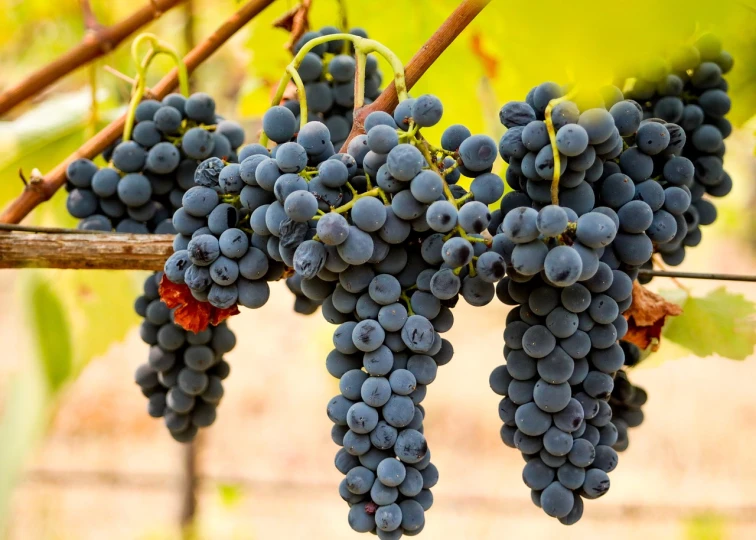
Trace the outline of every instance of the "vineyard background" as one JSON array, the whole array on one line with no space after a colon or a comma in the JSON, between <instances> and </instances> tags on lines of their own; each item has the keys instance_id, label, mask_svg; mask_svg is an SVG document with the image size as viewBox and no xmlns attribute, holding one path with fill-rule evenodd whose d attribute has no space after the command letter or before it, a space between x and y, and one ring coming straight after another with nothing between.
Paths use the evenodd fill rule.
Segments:
<instances>
[{"instance_id":1,"label":"vineyard background","mask_svg":"<svg viewBox=\"0 0 756 540\"><path fill-rule=\"evenodd\" d=\"M172 441L158 421L143 415L144 401L132 381L132 372L146 357L131 306L145 274L139 272L6 270L0 274L0 344L0 520L13 538L176 538L184 476L184 450ZM579 526L567 529L547 519L531 504L520 478L521 458L501 445L496 407L499 398L488 390L488 373L500 360L506 306L495 303L479 310L460 303L449 338L457 353L429 392L427 429L442 478L425 534L428 538L571 537L756 538L756 401L749 381L756 375L754 364L711 357L701 359L670 343L632 375L650 393L644 425L630 432L631 442L612 478L612 495L595 502ZM752 206L756 195L754 149L756 94L753 80L756 13L747 3L667 2L652 14L631 3L597 13L594 2L544 2L537 8L495 0L428 72L414 92L432 91L445 102L445 124L462 117L469 128L498 136L497 108L543 79L599 81L623 63L652 55L693 30L696 19L720 35L737 60L730 79L734 105L730 118L740 126L729 140L725 166L736 181L735 191L718 205L721 218L705 232L703 244L689 253L682 270L754 274ZM352 538L336 489L339 473L331 466L334 450L324 406L338 386L322 367L330 342L329 326L320 316L304 317L291 312L292 297L281 282L272 287L273 302L258 312L245 311L230 322L240 341L228 358L233 370L217 423L200 440L198 462L200 482L197 524L201 538ZM16 171L49 170L122 109L130 86L104 70L105 65L131 75L128 41L113 53L67 77L35 99L13 110L1 121L0 206L5 206L23 188ZM278 0L194 74L194 89L212 89L222 113L239 120L254 135L269 95L289 57L282 46L288 36L271 23L295 2ZM79 0L0 2L2 89L77 44L85 29ZM349 19L407 60L457 4L451 0L397 0L405 25L382 3L346 0ZM175 8L147 28L185 51L239 7L235 1L195 0ZM73 226L61 192L34 212L26 222L40 225ZM113 24L136 9L132 2L92 0L91 7L100 24ZM312 26L339 22L335 0L313 0ZM726 288L756 302L756 285L730 282ZM685 281L698 297L723 284ZM652 290L676 289L669 279L655 279ZM170 66L159 61L150 80L155 82Z\"/></svg>"}]
</instances>

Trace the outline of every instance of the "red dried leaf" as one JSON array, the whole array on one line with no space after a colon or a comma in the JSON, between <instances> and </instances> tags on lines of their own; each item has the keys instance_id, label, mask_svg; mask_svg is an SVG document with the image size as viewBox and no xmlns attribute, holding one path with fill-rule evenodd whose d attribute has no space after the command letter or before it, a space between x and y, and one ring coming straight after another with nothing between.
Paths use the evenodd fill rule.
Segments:
<instances>
[{"instance_id":1,"label":"red dried leaf","mask_svg":"<svg viewBox=\"0 0 756 540\"><path fill-rule=\"evenodd\" d=\"M186 330L196 333L198 333L206 329L210 323L210 313L213 308L207 303L201 302L194 300L193 302L185 304L178 308L174 314L174 322Z\"/></svg>"},{"instance_id":2,"label":"red dried leaf","mask_svg":"<svg viewBox=\"0 0 756 540\"><path fill-rule=\"evenodd\" d=\"M163 274L159 287L159 292L161 300L172 309L187 303L193 298L189 289L186 285L179 285L172 282Z\"/></svg>"},{"instance_id":3,"label":"red dried leaf","mask_svg":"<svg viewBox=\"0 0 756 540\"><path fill-rule=\"evenodd\" d=\"M204 330L211 324L215 326L232 316L240 313L237 305L227 309L219 309L206 302L199 302L192 294L188 287L184 284L178 285L168 280L164 274L159 287L160 298L171 308L177 308L174 314L174 321L183 328L194 333L198 333Z\"/></svg>"},{"instance_id":4,"label":"red dried leaf","mask_svg":"<svg viewBox=\"0 0 756 540\"><path fill-rule=\"evenodd\" d=\"M216 326L225 320L231 317L240 313L238 306L239 305L235 305L230 308L225 309L213 308L210 312L210 324Z\"/></svg>"},{"instance_id":5,"label":"red dried leaf","mask_svg":"<svg viewBox=\"0 0 756 540\"><path fill-rule=\"evenodd\" d=\"M623 314L628 321L628 331L623 340L633 343L643 350L650 346L653 352L659 349L662 329L667 317L680 315L682 311L681 307L648 290L637 282L633 283L633 301L629 309Z\"/></svg>"}]
</instances>

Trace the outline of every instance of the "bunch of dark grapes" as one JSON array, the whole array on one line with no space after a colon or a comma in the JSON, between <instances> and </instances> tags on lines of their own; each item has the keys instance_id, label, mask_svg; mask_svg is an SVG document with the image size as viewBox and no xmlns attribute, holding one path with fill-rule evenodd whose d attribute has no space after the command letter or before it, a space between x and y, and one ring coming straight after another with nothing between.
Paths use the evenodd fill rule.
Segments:
<instances>
[{"instance_id":1,"label":"bunch of dark grapes","mask_svg":"<svg viewBox=\"0 0 756 540\"><path fill-rule=\"evenodd\" d=\"M245 135L243 129L235 122L224 120L215 113L215 101L206 93L196 93L187 98L177 94L169 94L162 101L144 100L137 106L131 140L119 142L102 155L109 165L101 169L88 159L76 159L67 167L67 209L72 216L80 219L78 227L84 229L146 234L151 233L173 234L171 219L174 210L180 207L183 193L193 185L194 173L200 161L212 156L231 161L237 161L236 149L242 144Z\"/></svg>"},{"instance_id":2,"label":"bunch of dark grapes","mask_svg":"<svg viewBox=\"0 0 756 540\"><path fill-rule=\"evenodd\" d=\"M449 129L438 148L425 141L418 129L439 123L444 108L435 96L426 95L402 101L393 114L378 111L366 117L366 133L350 141L347 154L335 153L327 125L314 120L301 127L289 107L274 106L263 117L263 131L277 145L270 151L258 144L244 148L241 164L214 169L212 159L202 163L196 175L199 186L188 191L173 223L177 229L176 251L165 265L166 277L175 283L185 283L197 298L220 308L248 304L248 284L230 283L223 275L249 281L248 270L257 267L241 259L217 255L224 238L210 240L196 231L216 221L212 213L219 212L215 186L229 199L221 205L240 247L248 245L257 260L286 267L287 283L306 313L320 306L324 318L335 325L334 348L325 361L329 373L340 379L340 394L329 402L326 413L333 422L332 439L340 446L335 465L346 476L338 491L350 506L349 523L358 532L375 532L381 539L419 534L433 499L430 490L439 478L423 433L424 412L421 403L440 366L452 360L453 346L440 336L453 326L452 311L460 296L474 306L484 306L495 297L495 282L504 277L506 262L482 235L492 222L488 206L503 195L503 179L490 172L496 157L496 141L457 125ZM474 178L469 192L456 184L462 172Z\"/></svg>"},{"instance_id":3,"label":"bunch of dark grapes","mask_svg":"<svg viewBox=\"0 0 756 540\"><path fill-rule=\"evenodd\" d=\"M67 170L69 194L67 204L70 214L80 219L79 228L134 233L176 233L172 221L173 211L180 207L184 191L194 185L194 175L200 160L214 154L232 162L237 159L236 150L243 142L244 132L237 123L224 120L215 114L215 102L206 94L198 93L186 98L177 94L168 95L163 101L144 100L137 106L132 141L119 141L102 156L111 163L101 170L90 160L80 159L71 163ZM170 433L178 442L192 441L199 428L214 423L217 405L223 393L221 382L228 374L229 368L221 356L233 348L236 339L225 324L196 334L184 330L173 322L173 312L159 299L158 286L162 272L146 278L143 295L137 298L134 309L145 319L141 327L141 338L151 347L148 362L138 368L135 378L143 393L149 398L148 413L154 417L163 417Z\"/></svg>"},{"instance_id":4,"label":"bunch of dark grapes","mask_svg":"<svg viewBox=\"0 0 756 540\"><path fill-rule=\"evenodd\" d=\"M684 215L692 201L688 185L694 175L692 163L682 155L686 132L676 124L642 119L641 107L614 87L604 90L603 106L582 110L570 98L554 102L551 114L559 157L558 206L551 204L551 188L556 166L545 115L549 103L563 97L564 89L553 83L544 83L531 90L524 102L509 102L501 109L500 120L508 129L498 145L502 157L508 162L507 181L514 190L503 197L493 248L506 259L508 277L500 281L496 291L501 302L518 307L509 313L504 334L506 364L495 369L490 380L493 391L503 396L499 408L504 443L521 451L526 462L522 479L532 491L532 501L564 524L574 524L583 514L583 499L599 498L609 490L609 474L617 465L618 428L613 422L610 401L618 373L625 364L625 352L618 342L626 333L629 325L622 315L632 304L633 283L640 267L649 261L655 249L685 236Z\"/></svg>"},{"instance_id":5,"label":"bunch of dark grapes","mask_svg":"<svg viewBox=\"0 0 756 540\"><path fill-rule=\"evenodd\" d=\"M687 211L683 213L684 224L678 226L686 232L672 241L658 248L664 263L673 266L681 264L685 257L685 249L699 245L702 237L701 227L713 223L717 216L716 208L710 199L726 196L732 190L732 179L722 167L726 140L733 128L725 116L731 108L727 81L722 77L733 68L733 57L722 49L722 42L713 34L704 34L692 45L684 45L670 57L668 62L658 61L643 71L642 75L635 79L627 95L642 106L645 119L655 118L678 124L684 129L686 135L682 155L691 161L693 174L687 171L684 176L668 175L666 169L659 171L670 184L680 187L687 187L690 193L691 203Z\"/></svg>"},{"instance_id":6,"label":"bunch of dark grapes","mask_svg":"<svg viewBox=\"0 0 756 540\"><path fill-rule=\"evenodd\" d=\"M164 418L165 424L171 435L176 441L184 443L192 441L197 435L199 428L210 426L216 419L216 409L224 393L222 382L229 374L231 368L222 355L232 350L236 342L235 334L224 323L197 333L188 332L173 322L173 312L159 299L158 286L163 273L156 273L149 276L144 283L144 294L138 297L135 303L135 309L138 315L144 318L140 330L141 337L150 347L148 362L138 367L135 374L135 380L148 400L147 412L154 418Z\"/></svg>"},{"instance_id":7,"label":"bunch of dark grapes","mask_svg":"<svg viewBox=\"0 0 756 540\"><path fill-rule=\"evenodd\" d=\"M308 121L322 121L328 128L334 148L340 148L349 134L353 125L354 85L356 62L351 45L348 41L334 40L316 46L306 54L297 71L304 83L308 107ZM380 88L382 81L382 75L374 55L368 55L365 67L365 104L369 104L380 95ZM317 31L306 32L295 45L295 52L299 52L308 41L322 36L341 33L337 28L326 26ZM300 110L298 101L292 100L283 104L299 118ZM360 28L353 28L347 33L364 38L368 37L366 32Z\"/></svg>"},{"instance_id":8,"label":"bunch of dark grapes","mask_svg":"<svg viewBox=\"0 0 756 540\"><path fill-rule=\"evenodd\" d=\"M214 157L202 162L195 172L195 184L183 194L181 207L173 214L173 225L178 234L174 240L174 253L165 263L165 275L173 283L186 285L196 300L209 303L217 309L227 309L238 304L253 309L261 307L268 301L270 290L267 281L277 281L284 275L285 265L268 254L268 239L262 240L249 233L252 218L251 207L263 201L250 199L261 194L244 182L249 182L247 165L263 155L253 154L240 164L230 164ZM250 145L241 150L242 156L259 151L260 145ZM266 200L274 196L263 195Z\"/></svg>"}]
</instances>

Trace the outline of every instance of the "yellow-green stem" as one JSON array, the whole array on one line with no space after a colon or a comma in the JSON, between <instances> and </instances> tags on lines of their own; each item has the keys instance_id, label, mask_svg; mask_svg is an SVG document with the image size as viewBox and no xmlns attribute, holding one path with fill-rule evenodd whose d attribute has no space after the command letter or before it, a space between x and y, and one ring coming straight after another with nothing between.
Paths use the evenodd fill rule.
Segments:
<instances>
[{"instance_id":1,"label":"yellow-green stem","mask_svg":"<svg viewBox=\"0 0 756 540\"><path fill-rule=\"evenodd\" d=\"M411 306L411 301L409 297L407 295L405 291L402 291L400 298L405 302L407 307L408 315L411 316L415 314Z\"/></svg>"},{"instance_id":2,"label":"yellow-green stem","mask_svg":"<svg viewBox=\"0 0 756 540\"><path fill-rule=\"evenodd\" d=\"M295 68L288 66L286 69L296 86L298 99L300 104L300 129L302 129L307 123L309 115L308 111L306 93L303 81Z\"/></svg>"},{"instance_id":3,"label":"yellow-green stem","mask_svg":"<svg viewBox=\"0 0 756 540\"><path fill-rule=\"evenodd\" d=\"M564 96L550 100L545 110L545 122L549 137L553 155L554 170L550 189L551 201L553 205L559 205L559 182L561 174L561 167L559 151L556 142L556 134L552 119L552 111L554 107L560 103L570 99L577 93L577 86Z\"/></svg>"},{"instance_id":4,"label":"yellow-green stem","mask_svg":"<svg viewBox=\"0 0 756 540\"><path fill-rule=\"evenodd\" d=\"M379 196L382 191L381 188L374 188L370 190L363 193L354 195L352 200L342 206L337 208L333 208L332 211L338 213L344 213L351 209L358 200L365 197L375 197Z\"/></svg>"},{"instance_id":5,"label":"yellow-green stem","mask_svg":"<svg viewBox=\"0 0 756 540\"><path fill-rule=\"evenodd\" d=\"M358 59L372 52L379 54L388 61L394 73L394 81L399 101L407 100L408 96L406 81L403 64L394 52L377 41L345 33L337 33L323 36L310 40L301 48L288 65L284 74L281 79L276 93L270 105L275 106L281 102L287 85L292 76L292 72L297 70L307 53L317 46L328 42L342 40L353 44ZM364 80L360 83L355 82L355 89L362 89L359 95L355 95L355 104L364 100ZM263 131L260 138L259 143L266 147L269 140L267 136ZM306 120L307 116L303 110L301 116ZM364 78L364 68L360 78Z\"/></svg>"},{"instance_id":6,"label":"yellow-green stem","mask_svg":"<svg viewBox=\"0 0 756 540\"><path fill-rule=\"evenodd\" d=\"M138 50L142 43L146 42L150 42L152 49L157 53L165 54L171 57L176 66L179 85L179 89L181 94L188 97L190 92L189 85L188 72L186 66L176 50L176 49L166 42L159 39L155 34L145 33L137 37L132 44L132 58L137 66L139 63Z\"/></svg>"},{"instance_id":7,"label":"yellow-green stem","mask_svg":"<svg viewBox=\"0 0 756 540\"><path fill-rule=\"evenodd\" d=\"M455 204L456 202L457 206L461 206L463 204L467 201L473 198L474 196L472 192L468 192L468 193L458 199L455 199Z\"/></svg>"},{"instance_id":8,"label":"yellow-green stem","mask_svg":"<svg viewBox=\"0 0 756 540\"><path fill-rule=\"evenodd\" d=\"M136 80L136 84L133 90L126 116L122 140L127 141L131 139L131 135L133 128L137 106L141 101L144 95L146 88L146 77L144 76L147 68L156 54L154 50L150 50L143 61L137 66L138 74Z\"/></svg>"},{"instance_id":9,"label":"yellow-green stem","mask_svg":"<svg viewBox=\"0 0 756 540\"><path fill-rule=\"evenodd\" d=\"M356 111L364 105L365 81L365 73L367 56L368 55L358 50L356 54L356 67L354 83L354 101L353 110Z\"/></svg>"},{"instance_id":10,"label":"yellow-green stem","mask_svg":"<svg viewBox=\"0 0 756 540\"><path fill-rule=\"evenodd\" d=\"M131 51L132 57L137 68L136 84L130 101L124 128L123 141L130 140L133 128L136 108L143 97L146 90L146 76L149 66L157 54L166 54L172 58L177 68L180 92L185 96L189 96L189 89L188 72L185 64L174 48L153 34L146 33L138 36L132 43ZM139 50L144 43L149 43L150 47L144 59L140 61Z\"/></svg>"},{"instance_id":11,"label":"yellow-green stem","mask_svg":"<svg viewBox=\"0 0 756 540\"><path fill-rule=\"evenodd\" d=\"M436 165L431 155L428 144L424 140L420 140L413 138L413 144L418 148L433 171L440 174ZM451 203L457 206L455 198L446 181L442 182L445 198Z\"/></svg>"}]
</instances>

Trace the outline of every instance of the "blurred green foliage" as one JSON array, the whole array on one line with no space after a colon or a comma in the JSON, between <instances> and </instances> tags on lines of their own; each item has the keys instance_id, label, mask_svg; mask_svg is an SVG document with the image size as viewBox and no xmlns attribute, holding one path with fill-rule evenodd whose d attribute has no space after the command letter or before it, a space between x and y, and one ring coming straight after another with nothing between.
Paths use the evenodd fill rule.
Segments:
<instances>
[{"instance_id":1,"label":"blurred green foliage","mask_svg":"<svg viewBox=\"0 0 756 540\"><path fill-rule=\"evenodd\" d=\"M687 540L723 540L729 537L726 531L727 520L724 516L714 513L699 513L684 520L683 524L684 528L684 538Z\"/></svg>"},{"instance_id":2,"label":"blurred green foliage","mask_svg":"<svg viewBox=\"0 0 756 540\"><path fill-rule=\"evenodd\" d=\"M71 376L73 363L68 319L63 309L63 305L50 284L34 275L30 288L30 307L32 322L32 326L37 337L35 341L48 392L55 394Z\"/></svg>"},{"instance_id":3,"label":"blurred green foliage","mask_svg":"<svg viewBox=\"0 0 756 540\"><path fill-rule=\"evenodd\" d=\"M723 286L710 292L704 297L686 296L680 304L683 310L683 314L670 320L664 328L663 337L700 357L715 355L734 360L743 360L753 353L756 342L756 326L754 322L756 306L742 295L728 292Z\"/></svg>"}]
</instances>

